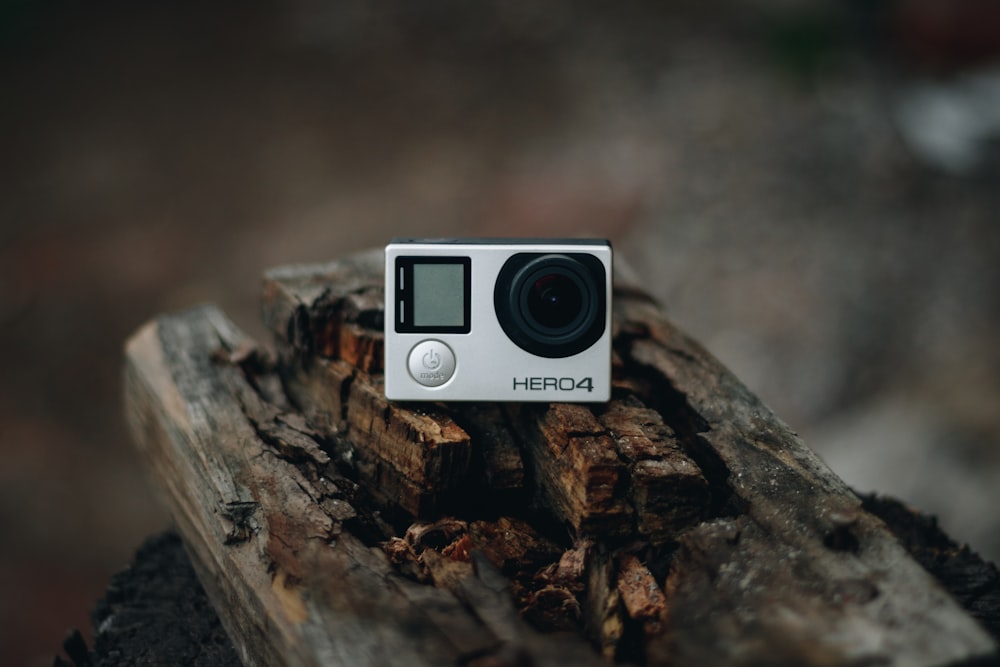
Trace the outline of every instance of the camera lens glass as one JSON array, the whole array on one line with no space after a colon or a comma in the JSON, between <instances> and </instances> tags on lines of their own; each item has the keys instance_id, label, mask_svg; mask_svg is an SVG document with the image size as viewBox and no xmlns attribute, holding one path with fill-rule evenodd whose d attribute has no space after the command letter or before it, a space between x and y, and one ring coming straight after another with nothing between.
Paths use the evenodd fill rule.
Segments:
<instances>
[{"instance_id":1,"label":"camera lens glass","mask_svg":"<svg viewBox=\"0 0 1000 667\"><path fill-rule=\"evenodd\" d=\"M527 292L526 305L531 317L543 327L551 329L562 329L572 324L579 316L584 300L580 285L567 275L552 273L537 279Z\"/></svg>"},{"instance_id":2,"label":"camera lens glass","mask_svg":"<svg viewBox=\"0 0 1000 667\"><path fill-rule=\"evenodd\" d=\"M508 337L524 350L543 357L556 358L572 356L590 347L604 333L606 313L606 273L600 260L588 253L519 253L508 259L498 275L494 293L495 308L498 320Z\"/></svg>"}]
</instances>

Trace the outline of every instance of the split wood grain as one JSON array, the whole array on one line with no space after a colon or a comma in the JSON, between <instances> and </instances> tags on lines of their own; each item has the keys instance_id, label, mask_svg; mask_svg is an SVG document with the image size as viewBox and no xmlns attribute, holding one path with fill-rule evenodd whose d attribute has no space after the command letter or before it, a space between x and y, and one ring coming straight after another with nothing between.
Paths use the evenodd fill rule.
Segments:
<instances>
[{"instance_id":1,"label":"split wood grain","mask_svg":"<svg viewBox=\"0 0 1000 667\"><path fill-rule=\"evenodd\" d=\"M214 307L203 307L147 323L126 345L127 414L132 433L161 488L207 590L243 662L250 665L384 665L501 664L511 656L537 665L600 664L586 646L563 637L546 637L530 629L513 607L505 579L485 560L452 581L452 590L419 584L397 573L380 549L362 542L349 480L340 478L307 426L264 401L240 367L219 362L219 349L232 350L245 342L245 337Z\"/></svg>"}]
</instances>

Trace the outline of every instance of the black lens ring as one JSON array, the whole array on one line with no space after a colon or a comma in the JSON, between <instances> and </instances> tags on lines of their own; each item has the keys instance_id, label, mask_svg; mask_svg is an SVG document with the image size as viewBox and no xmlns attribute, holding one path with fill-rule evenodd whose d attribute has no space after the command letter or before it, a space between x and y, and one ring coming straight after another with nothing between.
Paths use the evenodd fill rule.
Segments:
<instances>
[{"instance_id":1,"label":"black lens ring","mask_svg":"<svg viewBox=\"0 0 1000 667\"><path fill-rule=\"evenodd\" d=\"M523 320L522 324L539 336L553 343L564 342L578 335L580 327L593 316L594 299L585 276L581 274L580 267L575 262L571 264L554 256L544 256L529 263L515 275L510 293L511 307ZM538 282L550 276L560 276L568 279L579 292L581 304L576 316L566 324L560 327L547 326L532 312L530 302L531 294Z\"/></svg>"},{"instance_id":2,"label":"black lens ring","mask_svg":"<svg viewBox=\"0 0 1000 667\"><path fill-rule=\"evenodd\" d=\"M586 253L520 253L509 258L499 273L495 288L494 300L498 321L509 338L524 350L536 355L551 358L560 358L574 355L588 348L598 340L605 331L606 277L604 266L597 257ZM580 313L565 325L558 327L547 326L532 315L529 306L531 291L538 280L551 275L565 277L580 291Z\"/></svg>"}]
</instances>

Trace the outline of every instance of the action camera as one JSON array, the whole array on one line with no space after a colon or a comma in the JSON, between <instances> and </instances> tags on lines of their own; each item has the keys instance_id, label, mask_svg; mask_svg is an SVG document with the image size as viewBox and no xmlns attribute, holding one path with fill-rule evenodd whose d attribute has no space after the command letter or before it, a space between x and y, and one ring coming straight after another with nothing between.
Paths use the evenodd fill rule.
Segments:
<instances>
[{"instance_id":1,"label":"action camera","mask_svg":"<svg viewBox=\"0 0 1000 667\"><path fill-rule=\"evenodd\" d=\"M385 395L392 400L449 401L527 401L602 402L610 399L612 248L607 240L471 239L393 239L385 250Z\"/></svg>"}]
</instances>

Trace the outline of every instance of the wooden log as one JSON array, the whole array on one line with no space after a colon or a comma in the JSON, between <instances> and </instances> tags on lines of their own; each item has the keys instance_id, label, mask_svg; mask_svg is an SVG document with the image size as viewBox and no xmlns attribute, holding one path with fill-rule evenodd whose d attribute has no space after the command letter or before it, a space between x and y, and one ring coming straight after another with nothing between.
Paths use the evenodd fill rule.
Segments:
<instances>
[{"instance_id":1,"label":"wooden log","mask_svg":"<svg viewBox=\"0 0 1000 667\"><path fill-rule=\"evenodd\" d=\"M666 320L658 306L621 276L615 276L615 397L606 405L392 404L380 392L382 253L373 252L323 266L283 268L267 273L262 302L263 321L275 334L277 353L274 363L211 307L159 319L140 330L126 346L126 398L133 434L162 485L203 581L244 661L298 664L427 664L588 663L604 658L648 664L938 665L996 654L995 641L912 560L881 521L724 367Z\"/></svg>"}]
</instances>

